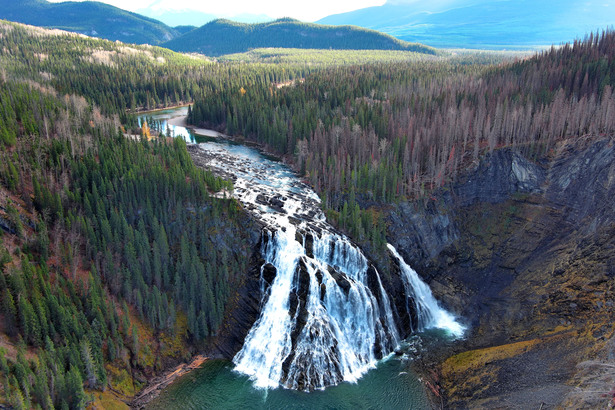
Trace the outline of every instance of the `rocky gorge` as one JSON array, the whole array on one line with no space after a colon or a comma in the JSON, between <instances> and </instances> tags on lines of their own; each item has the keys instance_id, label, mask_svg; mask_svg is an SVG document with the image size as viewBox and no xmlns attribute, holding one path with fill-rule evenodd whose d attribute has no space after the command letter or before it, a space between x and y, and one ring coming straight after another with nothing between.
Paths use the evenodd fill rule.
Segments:
<instances>
[{"instance_id":1,"label":"rocky gorge","mask_svg":"<svg viewBox=\"0 0 615 410\"><path fill-rule=\"evenodd\" d=\"M229 341L219 344L228 358L232 355L235 371L247 375L259 388L276 388L280 386L299 391L319 390L345 382L356 382L381 359L399 348L401 341L415 331L434 328L459 336L464 330L450 314L440 307L429 289L396 251L393 246L389 244L389 265L382 270L348 237L328 223L320 206L320 198L285 165L271 160L249 147L220 142L200 144L190 149L194 162L234 181L233 195L251 215L263 225L260 243L245 283L245 289L230 320L241 320L238 333L231 344L235 348L225 349Z\"/></svg>"},{"instance_id":2,"label":"rocky gorge","mask_svg":"<svg viewBox=\"0 0 615 410\"><path fill-rule=\"evenodd\" d=\"M427 355L415 363L429 380L437 404L449 408L604 408L613 403L615 344L613 339L615 254L615 155L613 138L583 138L560 142L548 155L533 161L509 148L493 151L449 187L436 191L428 200L398 204L389 216L389 239L422 276L445 306L467 320L470 330L465 340Z\"/></svg>"},{"instance_id":3,"label":"rocky gorge","mask_svg":"<svg viewBox=\"0 0 615 410\"><path fill-rule=\"evenodd\" d=\"M577 407L603 407L612 399L613 371L609 364L615 356L612 321L615 311L613 304L613 268L615 261L615 211L612 199L615 192L615 160L613 138L587 138L560 142L548 155L533 160L510 148L496 149L447 186L420 201L399 203L388 209L388 240L432 288L434 295L461 318L469 329L466 339L425 351L411 365L423 375L435 407L455 408L498 407L512 408L572 406ZM251 270L238 290L227 314L228 319L215 344L217 354L230 359L239 351L261 308L260 291L261 266L266 266L260 252L260 245L256 243ZM393 305L399 306L403 287L395 273L399 267L391 257L387 267L378 262L374 268L391 274L382 274L383 286L391 296ZM402 328L412 328L412 314L395 312L395 321ZM202 154L194 147L189 149L196 164L203 163Z\"/></svg>"}]
</instances>

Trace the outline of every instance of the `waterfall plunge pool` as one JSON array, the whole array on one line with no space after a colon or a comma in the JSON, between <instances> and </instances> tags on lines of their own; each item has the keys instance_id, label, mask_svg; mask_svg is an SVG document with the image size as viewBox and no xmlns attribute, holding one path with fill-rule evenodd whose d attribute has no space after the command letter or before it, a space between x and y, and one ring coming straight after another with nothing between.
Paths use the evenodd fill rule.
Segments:
<instances>
[{"instance_id":1,"label":"waterfall plunge pool","mask_svg":"<svg viewBox=\"0 0 615 410\"><path fill-rule=\"evenodd\" d=\"M430 407L424 389L417 375L410 371L408 361L417 356L423 347L446 342L460 336L464 330L453 317L438 306L425 284L407 292L415 301L419 317L423 317L417 333L407 341L401 341L392 336L389 341L392 345L399 344L404 353L400 356L391 354L379 361L366 351L350 352L353 359L357 353L363 355L359 362L351 363L351 373L339 374L337 385L308 392L285 388L275 382L280 375L271 365L283 357L266 357L258 352L259 343L268 340L269 336L254 341L249 360L245 360L249 376L238 365L240 353L233 362L225 360L210 360L203 367L178 380L147 406L153 408L246 408L250 409L273 408L311 409L316 408L342 409L361 408L420 409ZM319 197L283 165L263 156L256 150L220 139L201 138L183 127L176 127L169 132L173 136L182 136L189 142L210 141L200 146L211 153L211 166L235 178L235 196L273 231L301 230L304 234L314 229L331 232L333 241L345 248L344 254L354 247L345 237L332 232L318 206ZM346 263L333 255L320 255L326 258L308 257L301 249L297 253L295 263L300 259L313 264L313 270L318 270L324 262L339 270ZM188 111L186 107L156 113L155 120L161 128L169 127L167 121L181 117ZM376 310L375 320L386 320L386 312L379 308L368 288L365 300L375 302L369 310ZM273 323L259 333L275 335L281 331ZM412 278L411 267L406 267L404 287L419 278ZM357 248L355 258L359 263L363 272L367 262ZM331 328L339 329L338 323L348 323L346 319L324 318L332 322ZM339 331L334 336L348 341L353 340ZM340 273L353 276L356 272L348 271L347 266ZM334 307L331 300L328 307L323 300L324 312ZM262 383L273 388L266 389L254 387ZM252 361L255 352L264 356ZM361 285L362 278L355 278L355 285ZM311 353L304 350L304 356L310 357ZM395 250L391 249L393 256L399 257ZM357 344L364 344L365 340L356 340ZM276 204L277 210L270 207L271 203ZM252 333L259 329L255 324Z\"/></svg>"},{"instance_id":2,"label":"waterfall plunge pool","mask_svg":"<svg viewBox=\"0 0 615 410\"><path fill-rule=\"evenodd\" d=\"M148 404L147 408L156 409L267 409L325 409L348 410L366 409L415 410L431 408L425 389L419 378L410 368L412 360L431 345L450 342L452 338L449 332L437 329L432 329L411 337L408 341L402 344L403 356L390 355L376 363L376 367L368 372L356 383L344 382L336 386L310 392L305 392L282 388L272 389L255 388L252 380L247 376L240 374L233 370L234 365L231 361L218 359L206 361L202 367L180 378L167 388L154 400Z\"/></svg>"}]
</instances>

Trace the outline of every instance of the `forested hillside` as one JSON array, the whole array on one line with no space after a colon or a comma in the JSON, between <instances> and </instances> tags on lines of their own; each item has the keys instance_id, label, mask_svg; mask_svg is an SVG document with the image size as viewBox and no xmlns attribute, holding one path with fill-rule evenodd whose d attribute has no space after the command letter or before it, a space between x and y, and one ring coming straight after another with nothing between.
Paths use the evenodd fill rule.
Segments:
<instances>
[{"instance_id":1,"label":"forested hillside","mask_svg":"<svg viewBox=\"0 0 615 410\"><path fill-rule=\"evenodd\" d=\"M26 78L51 87L63 94L76 94L85 97L89 103L94 103L106 115L118 115L122 123L129 120L125 111L147 110L191 102L196 94L204 89L228 88L241 83L256 82L269 84L280 83L304 76L312 70L308 67L274 66L269 67L213 64L209 60L199 57L189 57L158 47L129 45L79 36L64 32L52 32L35 28L27 28L7 22L0 22L0 28L3 34L2 43L3 70L10 76Z\"/></svg>"},{"instance_id":2,"label":"forested hillside","mask_svg":"<svg viewBox=\"0 0 615 410\"><path fill-rule=\"evenodd\" d=\"M431 54L435 54L435 50L420 44L404 42L378 32L349 26L334 27L301 22L290 18L285 18L266 23L248 24L221 19L210 22L201 27L163 44L163 46L176 51L185 52L197 52L210 56L218 56L226 54L246 52L251 49L267 47L313 49L387 50L403 50Z\"/></svg>"},{"instance_id":3,"label":"forested hillside","mask_svg":"<svg viewBox=\"0 0 615 410\"><path fill-rule=\"evenodd\" d=\"M134 395L147 375L191 354L192 347L218 332L231 292L240 281L252 251L249 222L234 200L211 198L210 193L231 188L229 184L194 166L182 140L142 142L126 138L116 115L126 112L121 100L101 97L99 84L92 84L86 67L106 67L107 86L133 80L122 69L122 59L90 62L86 46L105 47L112 43L44 32L6 23L2 27L2 56L0 103L0 239L1 245L0 288L2 324L0 331L0 362L2 401L18 408L82 407L92 398L83 391L106 391L109 385L115 394ZM127 60L155 71L159 62L147 54ZM71 63L70 53L80 75L63 77L59 74ZM58 58L34 56L41 48ZM65 79L75 89L63 94ZM181 62L166 67L181 72ZM93 103L103 102L104 111ZM76 93L83 93L91 102Z\"/></svg>"},{"instance_id":4,"label":"forested hillside","mask_svg":"<svg viewBox=\"0 0 615 410\"><path fill-rule=\"evenodd\" d=\"M312 65L297 51L281 64L264 59L252 65L230 59L222 63L150 46L134 46L0 21L0 329L0 403L20 408L82 407L103 393L131 397L153 373L197 351L223 330L224 313L232 308L234 292L240 285L259 232L235 200L219 198L233 186L194 166L183 141L157 136L150 142L133 136L140 133L133 112L193 102L188 119L194 124L214 127L258 143L285 158L320 194L329 217L358 241L383 249L388 231L383 216L388 204L412 198L427 198L489 152L508 146L530 158L548 157L558 140L615 132L615 63L615 33L607 32L512 63L494 65L495 58L472 55L399 58L393 63L348 53L349 66L326 63Z\"/></svg>"},{"instance_id":5,"label":"forested hillside","mask_svg":"<svg viewBox=\"0 0 615 410\"><path fill-rule=\"evenodd\" d=\"M608 133L615 130L615 96L612 90L615 80L615 32L605 32L560 48L549 50L529 59L497 67L457 64L445 60L415 64L410 70L407 64L382 64L331 68L308 76L304 82L276 89L257 84L251 85L241 93L228 89L200 93L192 109L190 120L196 124L221 125L229 134L240 134L265 144L278 153L292 155L295 166L323 196L325 206L333 211L330 216L341 219L341 225L352 225L350 212L358 206L354 202L358 196L363 204L390 202L409 197L419 197L444 184L484 153L497 147L512 146L534 157L546 154L556 141L566 137Z\"/></svg>"},{"instance_id":6,"label":"forested hillside","mask_svg":"<svg viewBox=\"0 0 615 410\"><path fill-rule=\"evenodd\" d=\"M0 18L37 26L66 30L90 36L103 38L114 41L118 40L126 43L147 44L159 44L177 37L181 33L159 21L103 3L92 1L51 3L45 0L0 0Z\"/></svg>"}]
</instances>

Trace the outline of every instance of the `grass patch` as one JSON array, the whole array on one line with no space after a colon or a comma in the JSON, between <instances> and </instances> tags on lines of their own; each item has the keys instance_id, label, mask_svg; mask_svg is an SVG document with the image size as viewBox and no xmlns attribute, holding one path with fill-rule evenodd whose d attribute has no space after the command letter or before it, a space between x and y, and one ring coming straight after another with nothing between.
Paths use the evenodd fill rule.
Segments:
<instances>
[{"instance_id":1,"label":"grass patch","mask_svg":"<svg viewBox=\"0 0 615 410\"><path fill-rule=\"evenodd\" d=\"M142 386L136 381L133 384L133 380L129 373L126 369L117 367L113 364L106 364L106 368L109 380L112 388L119 393L127 397L132 397L139 391Z\"/></svg>"},{"instance_id":2,"label":"grass patch","mask_svg":"<svg viewBox=\"0 0 615 410\"><path fill-rule=\"evenodd\" d=\"M162 354L166 357L175 358L181 358L185 359L188 354L188 350L186 346L187 330L187 316L181 311L176 314L175 331L175 336L170 335L166 332L161 332L160 338Z\"/></svg>"},{"instance_id":3,"label":"grass patch","mask_svg":"<svg viewBox=\"0 0 615 410\"><path fill-rule=\"evenodd\" d=\"M464 373L470 370L482 368L491 363L496 361L510 358L525 353L541 342L541 339L534 339L530 340L481 349L473 350L460 353L451 357L444 362L442 366L442 374L447 377L456 374Z\"/></svg>"},{"instance_id":4,"label":"grass patch","mask_svg":"<svg viewBox=\"0 0 615 410\"><path fill-rule=\"evenodd\" d=\"M100 392L96 391L97 392L88 392L92 394L93 402L90 403L87 408L90 409L121 410L128 410L130 407L119 398L116 394L111 391Z\"/></svg>"}]
</instances>

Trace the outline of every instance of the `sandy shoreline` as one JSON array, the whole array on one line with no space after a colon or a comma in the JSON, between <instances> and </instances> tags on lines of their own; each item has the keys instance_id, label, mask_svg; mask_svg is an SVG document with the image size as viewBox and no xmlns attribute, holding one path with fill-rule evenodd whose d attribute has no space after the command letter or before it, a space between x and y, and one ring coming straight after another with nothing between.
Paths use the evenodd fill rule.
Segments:
<instances>
[{"instance_id":1,"label":"sandy shoreline","mask_svg":"<svg viewBox=\"0 0 615 410\"><path fill-rule=\"evenodd\" d=\"M167 121L169 125L178 126L184 127L192 130L196 135L216 138L221 137L230 138L226 135L213 130L195 127L186 123L186 116L179 116L168 119Z\"/></svg>"},{"instance_id":2,"label":"sandy shoreline","mask_svg":"<svg viewBox=\"0 0 615 410\"><path fill-rule=\"evenodd\" d=\"M184 104L175 105L159 108L152 109L146 110L148 109L142 109L144 110L137 109L133 111L127 111L130 113L137 115L141 115L154 113L166 110L175 109L184 107L188 107L194 103L186 103Z\"/></svg>"}]
</instances>

